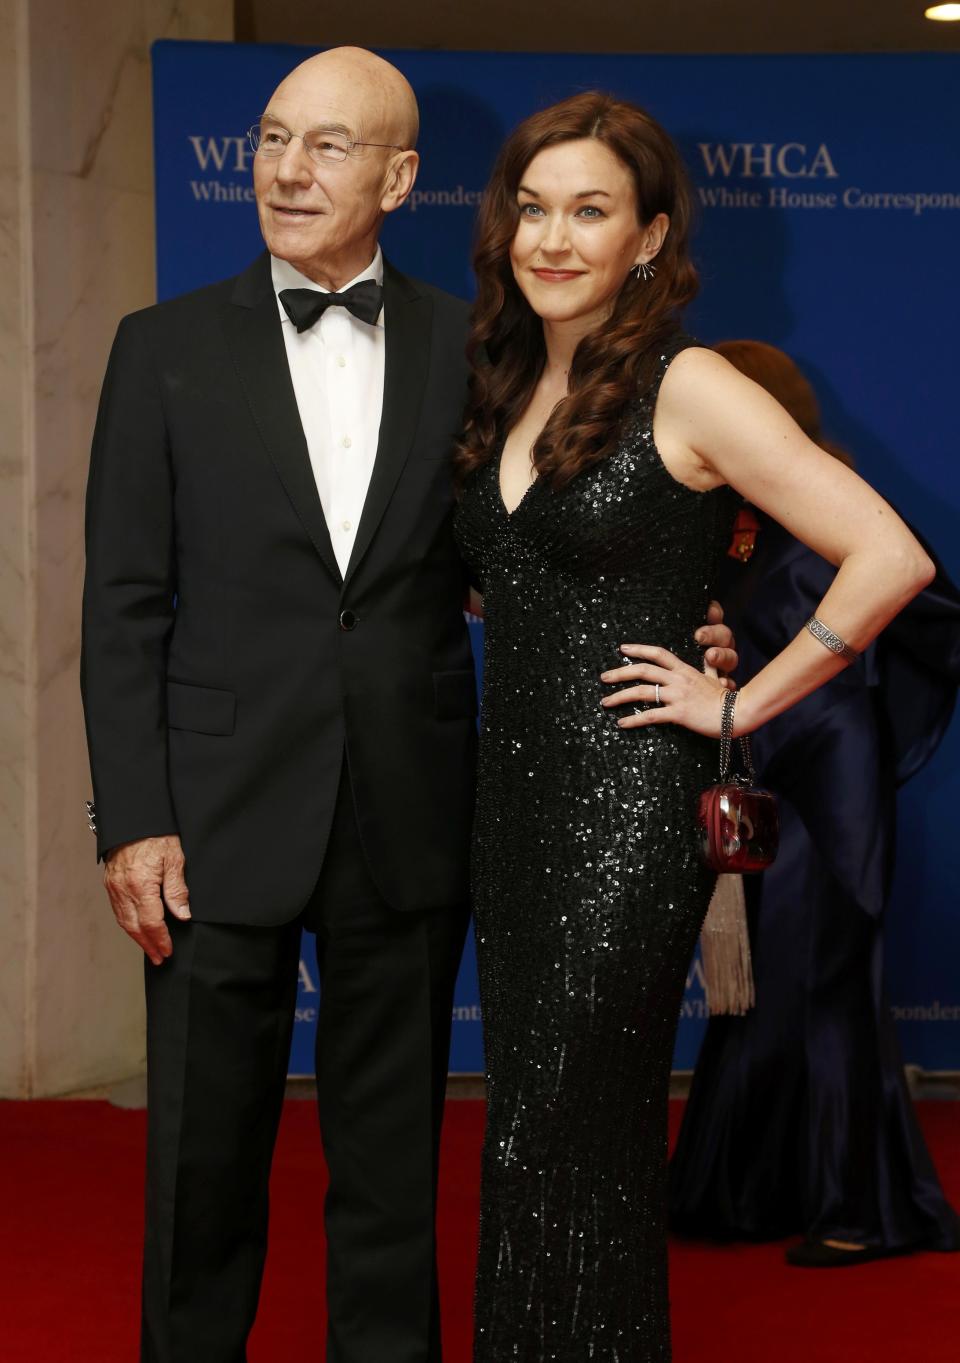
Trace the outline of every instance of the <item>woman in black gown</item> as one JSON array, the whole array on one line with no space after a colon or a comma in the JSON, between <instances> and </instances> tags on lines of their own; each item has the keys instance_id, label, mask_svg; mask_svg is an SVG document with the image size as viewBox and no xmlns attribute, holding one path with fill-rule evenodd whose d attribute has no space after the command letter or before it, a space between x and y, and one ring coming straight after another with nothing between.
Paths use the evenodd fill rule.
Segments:
<instances>
[{"instance_id":1,"label":"woman in black gown","mask_svg":"<svg viewBox=\"0 0 960 1363\"><path fill-rule=\"evenodd\" d=\"M772 868L747 883L757 1004L746 1016L711 1018L703 1043L671 1170L672 1224L686 1234L711 1238L775 1239L802 1232L806 1238L786 1251L795 1266L845 1267L920 1248L960 1250L960 1223L941 1188L910 1100L896 1030L885 996L883 922L892 879L896 789L929 760L948 727L960 681L960 595L942 569L859 662L758 733L753 752L760 780L779 797L781 852ZM743 677L760 670L815 608L832 575L831 566L761 513L751 555L725 561L721 598L741 647ZM816 395L790 358L770 345L745 340L716 347L733 364L767 389L817 443L823 443Z\"/></svg>"},{"instance_id":2,"label":"woman in black gown","mask_svg":"<svg viewBox=\"0 0 960 1363\"><path fill-rule=\"evenodd\" d=\"M686 969L714 882L700 861L694 815L699 791L716 778L723 686L702 671L688 621L703 618L719 556L730 540L735 486L843 566L820 607L826 623L859 650L929 578L929 561L894 513L853 475L813 446L766 394L679 332L677 314L697 288L687 249L689 206L682 165L666 133L641 110L603 95L585 93L530 118L505 143L481 208L473 336L473 390L459 456L462 490L456 525L462 549L485 596L485 685L475 845L474 888L489 1087L477 1294L476 1363L660 1363L670 1357L665 1228L666 1102L672 1047ZM843 660L806 631L739 694L735 732L750 730L841 670ZM796 462L769 459L773 446L790 448Z\"/></svg>"}]
</instances>

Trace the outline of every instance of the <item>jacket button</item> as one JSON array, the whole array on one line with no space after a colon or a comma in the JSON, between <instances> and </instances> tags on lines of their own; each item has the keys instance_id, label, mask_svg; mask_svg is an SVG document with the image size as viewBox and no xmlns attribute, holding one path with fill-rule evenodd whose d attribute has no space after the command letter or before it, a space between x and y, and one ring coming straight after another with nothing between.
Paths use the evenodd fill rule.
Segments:
<instances>
[{"instance_id":1,"label":"jacket button","mask_svg":"<svg viewBox=\"0 0 960 1363\"><path fill-rule=\"evenodd\" d=\"M355 628L359 621L357 616L354 611L347 609L341 612L339 618L339 626L341 630L347 631L351 631Z\"/></svg>"}]
</instances>

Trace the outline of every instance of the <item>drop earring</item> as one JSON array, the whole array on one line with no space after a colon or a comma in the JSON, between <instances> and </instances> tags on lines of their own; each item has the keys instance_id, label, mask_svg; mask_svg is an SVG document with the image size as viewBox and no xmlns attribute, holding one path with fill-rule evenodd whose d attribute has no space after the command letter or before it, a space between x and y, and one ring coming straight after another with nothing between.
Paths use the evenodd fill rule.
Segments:
<instances>
[{"instance_id":1,"label":"drop earring","mask_svg":"<svg viewBox=\"0 0 960 1363\"><path fill-rule=\"evenodd\" d=\"M647 283L656 273L656 267L648 262L638 262L635 267L637 280L643 279Z\"/></svg>"}]
</instances>

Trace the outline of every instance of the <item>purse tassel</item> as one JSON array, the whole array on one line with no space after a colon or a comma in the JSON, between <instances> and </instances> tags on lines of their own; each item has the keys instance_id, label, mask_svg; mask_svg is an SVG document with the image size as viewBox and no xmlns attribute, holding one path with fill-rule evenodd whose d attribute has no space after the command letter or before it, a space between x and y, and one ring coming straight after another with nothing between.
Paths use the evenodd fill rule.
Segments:
<instances>
[{"instance_id":1,"label":"purse tassel","mask_svg":"<svg viewBox=\"0 0 960 1363\"><path fill-rule=\"evenodd\" d=\"M743 1015L755 1004L755 991L742 876L738 874L720 874L718 878L700 936L702 966L707 1003L711 1015Z\"/></svg>"}]
</instances>

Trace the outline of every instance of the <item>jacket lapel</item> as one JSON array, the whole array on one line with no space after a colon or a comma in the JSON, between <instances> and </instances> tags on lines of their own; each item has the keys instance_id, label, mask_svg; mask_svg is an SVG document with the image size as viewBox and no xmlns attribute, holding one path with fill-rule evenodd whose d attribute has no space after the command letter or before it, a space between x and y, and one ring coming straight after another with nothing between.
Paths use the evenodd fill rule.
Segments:
<instances>
[{"instance_id":1,"label":"jacket lapel","mask_svg":"<svg viewBox=\"0 0 960 1363\"><path fill-rule=\"evenodd\" d=\"M227 340L255 426L279 477L312 543L338 584L341 579L315 481L291 379L270 269L270 254L264 253L237 281L231 301L223 308Z\"/></svg>"},{"instance_id":2,"label":"jacket lapel","mask_svg":"<svg viewBox=\"0 0 960 1363\"><path fill-rule=\"evenodd\" d=\"M383 405L375 463L345 578L347 585L370 546L410 452L418 424L430 359L433 306L428 296L419 292L413 282L384 262L385 375Z\"/></svg>"}]
</instances>

